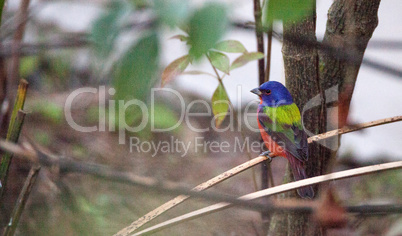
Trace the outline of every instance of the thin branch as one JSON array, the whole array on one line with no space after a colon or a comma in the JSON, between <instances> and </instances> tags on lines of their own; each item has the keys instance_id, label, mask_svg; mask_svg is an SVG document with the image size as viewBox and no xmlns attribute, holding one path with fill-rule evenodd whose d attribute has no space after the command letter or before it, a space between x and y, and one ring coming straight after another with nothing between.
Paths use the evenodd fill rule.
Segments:
<instances>
[{"instance_id":1,"label":"thin branch","mask_svg":"<svg viewBox=\"0 0 402 236\"><path fill-rule=\"evenodd\" d=\"M253 0L253 4L254 8L253 7L256 30L255 29L257 44L257 51L264 54L265 53L264 48L263 36L262 25L262 13L260 0ZM265 62L264 58L258 60L259 81L261 85L264 81L264 72Z\"/></svg>"},{"instance_id":2,"label":"thin branch","mask_svg":"<svg viewBox=\"0 0 402 236\"><path fill-rule=\"evenodd\" d=\"M225 91L226 95L227 93L227 92L222 80L223 77L221 78L217 70L213 64L209 56L207 54L206 56L207 58L210 63L217 77L216 77L218 81ZM228 102L229 102L230 109L232 109L234 117L234 121L237 125L238 121L238 117L232 102L231 102L229 98ZM250 169L252 170L252 178L255 191L259 190L258 189L257 181L256 178L256 174L254 169ZM241 130L240 132L241 136L243 143L245 139L244 133ZM252 156L251 156L250 152L247 151L248 159L251 160L252 160Z\"/></svg>"},{"instance_id":3,"label":"thin branch","mask_svg":"<svg viewBox=\"0 0 402 236\"><path fill-rule=\"evenodd\" d=\"M224 197L221 195L214 195L205 193L195 192L206 189L251 167L267 159L265 156L261 156L236 167L210 180L199 185L191 191L175 183L169 182L160 182L156 179L138 176L133 174L111 169L101 165L86 164L70 160L65 157L61 157L41 151L39 151L37 147L35 152L33 148L22 147L7 141L0 140L0 148L10 153L14 153L15 155L25 157L35 163L38 163L44 166L58 166L60 170L60 173L76 173L89 174L109 180L116 181L137 186L144 187L154 190L162 191L173 194L182 194L182 196L163 205L165 206L154 210L155 216L149 215L152 219L188 198L188 196L200 197L211 200L224 199L225 202L233 202L232 198ZM262 206L250 204L246 206L243 202L236 202L235 204L251 208L258 208L263 209ZM144 224L150 220L145 220L140 223ZM387 119L386 123L393 122L388 120ZM133 232L132 227L129 232Z\"/></svg>"},{"instance_id":4,"label":"thin branch","mask_svg":"<svg viewBox=\"0 0 402 236\"><path fill-rule=\"evenodd\" d=\"M28 8L30 1L31 0L22 0L21 3L18 14L18 16L16 19L18 26L13 39L12 47L12 51L11 66L9 78L10 83L9 84L9 88L13 88L13 87L17 82L19 78L20 53L19 52L18 48L23 38L25 30L26 21L28 14Z\"/></svg>"},{"instance_id":5,"label":"thin branch","mask_svg":"<svg viewBox=\"0 0 402 236\"><path fill-rule=\"evenodd\" d=\"M342 48L334 47L330 45L320 42L307 39L296 39L291 37L287 39L293 43L305 46L309 48L316 48L328 52L335 58L341 59L350 62L355 63L359 63L357 56L353 50L349 50L349 48ZM397 77L402 78L402 70L398 69L368 58L366 55L363 59L362 64L366 66L383 72ZM231 24L238 28L249 30L253 30L256 28L253 23L244 24L244 23L235 22ZM283 41L283 35L273 30L273 37L277 39L280 43ZM382 47L386 45L386 41L376 41L373 45L373 47ZM402 42L393 42L392 45L397 49L401 47ZM265 32L269 29L264 29ZM370 46L372 45L370 42ZM386 47L388 48L392 46Z\"/></svg>"},{"instance_id":6,"label":"thin branch","mask_svg":"<svg viewBox=\"0 0 402 236\"><path fill-rule=\"evenodd\" d=\"M273 21L269 19L267 29L268 27L267 34L267 46L266 61L266 65L264 75L264 79L258 84L261 84L270 80L271 59L272 43L272 35ZM261 164L261 189L265 189L275 186L274 180L272 172L272 167L270 161L266 161ZM263 212L261 215L262 221L264 222L264 226L269 225L270 215ZM268 15L271 15L272 11L272 1L264 1L264 3L268 9L263 9L268 11ZM264 229L264 234L267 234L267 227L263 227ZM263 141L261 137L260 141L263 145Z\"/></svg>"},{"instance_id":7,"label":"thin branch","mask_svg":"<svg viewBox=\"0 0 402 236\"><path fill-rule=\"evenodd\" d=\"M272 45L272 39L273 35L272 30L272 26L271 24L271 29L268 30L267 35L267 58L266 65L265 78L265 82L270 80L270 73L271 63Z\"/></svg>"},{"instance_id":8,"label":"thin branch","mask_svg":"<svg viewBox=\"0 0 402 236\"><path fill-rule=\"evenodd\" d=\"M358 168L350 170L342 171L329 174L306 179L285 184L253 193L241 196L239 199L248 201L281 193L296 189L301 187L347 178L368 174L381 171L402 168L402 161L397 161L399 162L394 162ZM168 227L182 223L192 219L198 218L233 206L229 203L222 202L186 214L169 220L148 228L133 235L140 235L152 233L159 231Z\"/></svg>"},{"instance_id":9,"label":"thin branch","mask_svg":"<svg viewBox=\"0 0 402 236\"><path fill-rule=\"evenodd\" d=\"M115 235L127 235L134 231L143 225L149 222L166 211L179 204L186 200L189 196L178 196L146 214L131 224L127 227L123 229ZM221 182L226 179L235 175L251 167L268 159L268 158L264 156L260 156L255 158L236 167L217 176L212 179L205 182L199 185L192 190L196 191L201 191L213 186ZM315 136L308 138L309 142L317 141L331 137L336 135L345 133L349 132L353 132L349 127L345 127L342 129L328 132L321 135ZM362 129L374 126L372 124L380 125L381 123L385 124L393 122L400 121L400 117L394 117L386 119L361 124L357 125Z\"/></svg>"},{"instance_id":10,"label":"thin branch","mask_svg":"<svg viewBox=\"0 0 402 236\"><path fill-rule=\"evenodd\" d=\"M8 103L6 99L7 95L7 72L4 58L0 58L0 136L1 136L5 135L4 130L6 130L6 125L5 120L7 120L8 112ZM3 10L5 4L5 0L0 0L0 26L2 26L1 22L2 18ZM2 45L2 41L1 40L0 46Z\"/></svg>"},{"instance_id":11,"label":"thin branch","mask_svg":"<svg viewBox=\"0 0 402 236\"><path fill-rule=\"evenodd\" d=\"M78 35L83 38L62 41L56 42L49 42L30 44L21 44L18 46L20 51L20 56L27 56L36 54L42 50L48 50L70 48L81 47L89 45L90 41L85 38L85 34L80 34ZM302 42L296 41L294 42L297 43L302 44L308 47L316 47L316 44L320 44L325 50L331 50L331 53L336 56L345 60L353 62L354 60L353 55L347 56L343 56L343 54L349 54L353 53L346 49L342 50L342 49L332 47L328 45L323 45L322 43L314 41L315 42L310 42L307 40ZM370 59L368 59L366 55L363 60L362 64L374 69L376 69L395 76L402 77L402 71L398 69ZM375 41L371 40L369 44L370 48L398 49L402 49L402 42L398 41L385 40L379 41ZM231 24L232 26L240 29L253 30L256 28L254 23L232 22ZM7 57L11 56L11 50L7 46L3 46L0 50L0 57ZM272 36L278 40L278 41L282 42L282 34L272 30ZM266 29L262 30L266 32Z\"/></svg>"},{"instance_id":12,"label":"thin branch","mask_svg":"<svg viewBox=\"0 0 402 236\"><path fill-rule=\"evenodd\" d=\"M17 201L10 218L9 224L7 226L3 235L6 236L13 236L18 225L20 217L23 211L32 188L35 183L37 177L39 173L39 171L41 167L39 166L35 166L31 168L31 169L25 182Z\"/></svg>"},{"instance_id":13,"label":"thin branch","mask_svg":"<svg viewBox=\"0 0 402 236\"><path fill-rule=\"evenodd\" d=\"M17 91L17 95L9 124L7 135L7 140L13 142L17 142L21 131L25 115L25 114L22 110L24 106L28 85L28 84L25 80L21 80ZM9 167L12 157L12 153L4 153L1 159L0 164L0 184L3 186L0 186L0 204L2 203L1 199L4 193L4 189L6 188L7 178Z\"/></svg>"},{"instance_id":14,"label":"thin branch","mask_svg":"<svg viewBox=\"0 0 402 236\"><path fill-rule=\"evenodd\" d=\"M0 26L1 24L2 20L1 22L2 18L3 10L5 3L6 0L0 0Z\"/></svg>"},{"instance_id":15,"label":"thin branch","mask_svg":"<svg viewBox=\"0 0 402 236\"><path fill-rule=\"evenodd\" d=\"M2 157L0 164L0 206L2 203L2 198L4 193L7 186L7 182L9 169L13 155L13 153L7 152L6 151ZM20 110L17 115L15 119L15 122L9 137L8 140L12 142L17 142L22 129L22 127L26 113L21 110Z\"/></svg>"},{"instance_id":16,"label":"thin branch","mask_svg":"<svg viewBox=\"0 0 402 236\"><path fill-rule=\"evenodd\" d=\"M381 125L395 122L402 121L402 116L397 116L389 118L381 119L374 121L363 123L351 126L347 126L343 128L337 130L333 130L325 133L309 137L308 141L309 143L329 138L335 136L360 130Z\"/></svg>"},{"instance_id":17,"label":"thin branch","mask_svg":"<svg viewBox=\"0 0 402 236\"><path fill-rule=\"evenodd\" d=\"M251 209L260 211L263 210L263 205L240 201L235 198L220 194L215 194L197 191L209 188L217 183L221 182L229 177L220 175L204 183L199 185L191 190L187 187L183 187L177 183L169 181L165 181L161 182L157 179L148 177L139 176L131 173L113 169L103 165L95 164L90 164L72 160L71 158L58 156L57 155L40 150L39 147L33 147L27 143L23 143L24 147L7 141L0 140L0 148L17 156L24 157L34 163L47 167L58 167L60 173L78 173L91 175L108 180L150 189L156 191L160 191L171 194L183 194L194 197L214 201L227 201ZM224 173L230 177L234 175L233 169ZM242 168L241 164L238 168ZM246 166L250 165L242 164Z\"/></svg>"},{"instance_id":18,"label":"thin branch","mask_svg":"<svg viewBox=\"0 0 402 236\"><path fill-rule=\"evenodd\" d=\"M295 44L305 46L309 48L316 48L323 51L327 52L331 56L337 59L342 60L353 63L358 64L362 63L364 65L382 72L402 78L402 70L384 64L373 60L366 57L365 55L362 62L359 60L358 56L355 51L348 48L341 48L332 46L326 43L304 39L297 39L290 37L288 40ZM279 38L277 33L277 39L282 42L282 38Z\"/></svg>"},{"instance_id":19,"label":"thin branch","mask_svg":"<svg viewBox=\"0 0 402 236\"><path fill-rule=\"evenodd\" d=\"M23 79L21 79L17 90L17 94L13 109L11 115L11 117L9 125L9 129L7 134L7 138L10 139L12 132L12 130L10 130L14 127L14 123L16 119L17 115L17 113L21 110L23 110L26 98L28 88L28 84L29 85L27 81ZM16 142L17 140L13 141Z\"/></svg>"},{"instance_id":20,"label":"thin branch","mask_svg":"<svg viewBox=\"0 0 402 236\"><path fill-rule=\"evenodd\" d=\"M50 42L32 43L21 43L15 46L14 50L19 51L19 56L26 56L35 55L39 53L44 50L52 50L61 49L76 48L88 46L90 42L85 36L78 35L78 38L73 38L73 37L66 39L55 39ZM8 44L1 45L0 50L0 57L6 58L11 56L13 51L11 46L9 42Z\"/></svg>"},{"instance_id":21,"label":"thin branch","mask_svg":"<svg viewBox=\"0 0 402 236\"><path fill-rule=\"evenodd\" d=\"M146 223L152 220L164 212L181 203L190 197L188 196L181 195L169 201L157 208L148 213L117 233L116 235L127 235L134 231ZM264 156L260 156L249 161L235 167L207 181L199 185L192 189L192 191L202 191L207 189L235 175L269 158Z\"/></svg>"}]
</instances>

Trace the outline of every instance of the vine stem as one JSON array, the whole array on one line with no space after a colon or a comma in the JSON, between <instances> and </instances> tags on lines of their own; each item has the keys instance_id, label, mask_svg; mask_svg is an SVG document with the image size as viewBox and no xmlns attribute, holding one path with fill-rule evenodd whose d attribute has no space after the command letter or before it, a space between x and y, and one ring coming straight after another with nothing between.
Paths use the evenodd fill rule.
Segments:
<instances>
[{"instance_id":1,"label":"vine stem","mask_svg":"<svg viewBox=\"0 0 402 236\"><path fill-rule=\"evenodd\" d=\"M207 54L206 56L215 73L217 77L217 79L224 90L226 94L228 94L222 80L223 77L221 78L216 68L214 67L210 58ZM233 112L234 120L235 123L238 124L238 117L233 104L229 98L228 99L229 105ZM255 191L257 191L258 190L258 186L257 182L256 175L254 168L251 169L252 173L252 178ZM243 142L245 141L245 137L244 133L240 130L241 137ZM249 151L246 152L249 160L252 160L253 157L251 155Z\"/></svg>"}]
</instances>

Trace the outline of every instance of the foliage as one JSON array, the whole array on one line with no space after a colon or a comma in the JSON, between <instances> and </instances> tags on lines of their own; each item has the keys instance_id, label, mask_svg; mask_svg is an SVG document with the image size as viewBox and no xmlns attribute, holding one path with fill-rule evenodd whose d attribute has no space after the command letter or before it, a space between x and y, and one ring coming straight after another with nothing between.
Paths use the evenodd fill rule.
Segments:
<instances>
[{"instance_id":1,"label":"foliage","mask_svg":"<svg viewBox=\"0 0 402 236\"><path fill-rule=\"evenodd\" d=\"M113 66L113 85L116 91L113 99L126 101L135 98L146 102L150 89L156 81L156 75L159 65L159 50L160 38L158 34L160 27L165 25L171 28L177 26L185 30L187 36L182 35L174 36L189 45L189 54L177 59L168 66L162 74L162 86L184 71L193 60L197 60L203 55L209 56L214 67L228 74L230 70L229 58L220 51L245 53L245 47L235 40L216 44L225 32L228 25L226 6L216 3L209 3L191 13L188 1L178 0L167 1L155 0L151 8L156 17L156 21L146 32L142 32L142 36L127 50ZM138 8L138 0L128 7L126 3L118 1L110 3L109 10L102 15L93 25L91 37L94 43L95 54L99 59L104 60L110 56L112 50L116 45L118 37L123 31L123 26L127 25L127 14L134 8ZM135 123L138 118L138 109L129 108L125 117L115 117L117 121L124 119L128 120L127 124ZM210 50L215 46L217 50Z\"/></svg>"},{"instance_id":2,"label":"foliage","mask_svg":"<svg viewBox=\"0 0 402 236\"><path fill-rule=\"evenodd\" d=\"M200 71L191 71L185 72L185 70L191 62L191 54L178 58L166 67L162 74L162 86L173 79L176 76L180 74L197 75L206 75L214 77L220 82L214 93L211 100L213 113L215 117L216 126L219 127L225 118L231 103L229 99L224 86L222 80L225 75L229 75L231 70L244 66L249 62L263 58L263 54L259 52L248 52L244 46L239 41L233 40L226 40L217 43L210 47L204 55L207 57L211 65L215 71L216 75L212 75L206 72ZM222 52L235 53L240 53L242 54L231 63L229 57ZM172 38L188 43L189 36L181 35L177 35ZM221 71L225 74L223 76L219 75L217 70Z\"/></svg>"},{"instance_id":3,"label":"foliage","mask_svg":"<svg viewBox=\"0 0 402 236\"><path fill-rule=\"evenodd\" d=\"M256 60L263 58L264 55L263 54L259 52L256 52L248 53L247 52L237 58L232 64L230 68L232 70L241 67L245 65L251 61Z\"/></svg>"},{"instance_id":4,"label":"foliage","mask_svg":"<svg viewBox=\"0 0 402 236\"><path fill-rule=\"evenodd\" d=\"M172 0L168 1L164 0L157 0L155 1L154 2L154 6L156 13L158 16L161 23L165 24L171 28L173 28L181 24L185 21L188 16L189 12L189 3L188 1L176 0Z\"/></svg>"},{"instance_id":5,"label":"foliage","mask_svg":"<svg viewBox=\"0 0 402 236\"><path fill-rule=\"evenodd\" d=\"M181 73L183 73L185 69L186 69L190 62L188 54L177 59L171 63L169 65L163 72L162 74L162 78L161 85L163 86L168 82Z\"/></svg>"},{"instance_id":6,"label":"foliage","mask_svg":"<svg viewBox=\"0 0 402 236\"><path fill-rule=\"evenodd\" d=\"M107 11L96 20L93 25L91 34L91 38L93 42L94 50L97 56L102 59L107 57L114 48L114 44L120 32L120 28L123 23L125 18L132 9L129 4L128 4L123 1L112 1L109 6Z\"/></svg>"},{"instance_id":7,"label":"foliage","mask_svg":"<svg viewBox=\"0 0 402 236\"><path fill-rule=\"evenodd\" d=\"M148 92L153 84L153 80L158 67L159 40L156 33L151 33L151 34L144 36L134 45L130 48L116 66L113 84L116 90L115 99L118 100L125 100L133 98L144 100Z\"/></svg>"},{"instance_id":8,"label":"foliage","mask_svg":"<svg viewBox=\"0 0 402 236\"><path fill-rule=\"evenodd\" d=\"M225 118L227 113L228 113L229 105L230 102L226 91L223 85L220 83L214 93L212 97L212 110L215 116L215 123L218 128Z\"/></svg>"},{"instance_id":9,"label":"foliage","mask_svg":"<svg viewBox=\"0 0 402 236\"><path fill-rule=\"evenodd\" d=\"M279 0L266 0L263 9L263 17L262 21L264 26L268 26L275 20L281 20L286 24L291 22L300 20L309 15L313 14L314 10L315 0L289 0L285 1Z\"/></svg>"},{"instance_id":10,"label":"foliage","mask_svg":"<svg viewBox=\"0 0 402 236\"><path fill-rule=\"evenodd\" d=\"M247 51L245 47L239 41L235 40L227 40L220 42L215 45L214 48L215 49L219 51L231 53L246 53Z\"/></svg>"},{"instance_id":11,"label":"foliage","mask_svg":"<svg viewBox=\"0 0 402 236\"><path fill-rule=\"evenodd\" d=\"M227 18L227 14L226 10L224 6L219 4L209 4L194 13L190 20L188 27L188 42L191 47L189 52L192 57L199 59L203 55L207 53L216 43L223 35L226 30L228 22Z\"/></svg>"},{"instance_id":12,"label":"foliage","mask_svg":"<svg viewBox=\"0 0 402 236\"><path fill-rule=\"evenodd\" d=\"M225 74L229 74L230 70L230 64L229 57L226 55L222 53L211 50L208 53L208 58L209 58L212 65L217 69L225 73Z\"/></svg>"}]
</instances>

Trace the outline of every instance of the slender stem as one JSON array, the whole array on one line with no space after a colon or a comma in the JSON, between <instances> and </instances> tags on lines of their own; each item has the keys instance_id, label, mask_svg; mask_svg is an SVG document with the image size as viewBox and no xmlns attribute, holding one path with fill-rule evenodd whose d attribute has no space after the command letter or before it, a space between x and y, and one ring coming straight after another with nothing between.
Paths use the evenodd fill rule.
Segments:
<instances>
[{"instance_id":1,"label":"slender stem","mask_svg":"<svg viewBox=\"0 0 402 236\"><path fill-rule=\"evenodd\" d=\"M14 127L14 123L16 119L18 112L23 109L25 102L28 87L28 83L26 80L22 79L23 80L20 80L17 92L17 96L15 102L12 112L7 135L7 137L9 140L11 136L13 131L12 128Z\"/></svg>"},{"instance_id":2,"label":"slender stem","mask_svg":"<svg viewBox=\"0 0 402 236\"><path fill-rule=\"evenodd\" d=\"M226 94L228 94L224 85L223 84L222 79L219 75L218 71L217 70L213 65L211 60L209 56L207 54L207 57L214 71L217 76L218 81L225 91ZM228 99L229 105L233 112L234 120L235 123L238 124L238 117L233 104L230 99ZM255 191L259 190L258 189L258 187L255 170L253 168L251 169L252 173L252 178ZM245 140L245 136L243 132L241 130L240 132L243 143ZM251 155L248 151L246 152L249 160L253 159Z\"/></svg>"},{"instance_id":3,"label":"slender stem","mask_svg":"<svg viewBox=\"0 0 402 236\"><path fill-rule=\"evenodd\" d=\"M254 6L254 14L256 30L255 29L257 44L257 51L263 53L264 55L264 47L262 26L262 22L261 20L262 16L261 5L260 0L253 0ZM261 85L264 81L264 72L265 62L264 58L263 58L258 61L259 81Z\"/></svg>"},{"instance_id":4,"label":"slender stem","mask_svg":"<svg viewBox=\"0 0 402 236\"><path fill-rule=\"evenodd\" d=\"M267 49L266 64L264 81L262 82L266 82L270 80L271 57L272 45L272 28L273 26L272 21L268 21L269 25L267 27ZM270 163L266 161L265 164L266 166L262 165L262 189L267 189L270 185L271 187L275 186L272 171L271 163ZM271 1L269 1L264 4L268 4L268 11L272 10L271 9L270 5ZM262 139L261 142L263 142ZM272 13L267 13L270 14Z\"/></svg>"},{"instance_id":5,"label":"slender stem","mask_svg":"<svg viewBox=\"0 0 402 236\"><path fill-rule=\"evenodd\" d=\"M32 188L35 183L36 180L41 167L39 166L35 166L31 168L27 178L22 189L12 213L10 219L9 223L6 227L5 231L3 235L6 236L13 236L18 225L20 217L23 211Z\"/></svg>"},{"instance_id":6,"label":"slender stem","mask_svg":"<svg viewBox=\"0 0 402 236\"><path fill-rule=\"evenodd\" d=\"M265 75L265 82L269 81L270 79L271 58L272 50L272 22L270 22L270 23L267 34L267 57ZM274 180L273 177L271 163L267 163L268 177L269 177L268 181L269 181L271 187L275 186Z\"/></svg>"},{"instance_id":7,"label":"slender stem","mask_svg":"<svg viewBox=\"0 0 402 236\"><path fill-rule=\"evenodd\" d=\"M0 148L8 152L11 152L18 156L24 157L34 162L39 162L44 166L58 166L61 171L67 173L79 173L92 175L104 178L110 180L159 190L169 192L178 192L182 194L194 196L198 194L193 191L201 191L217 184L228 178L232 177L237 174L268 159L268 157L260 156L235 167L199 185L191 191L176 187L179 185L169 182L161 182L155 179L144 177L136 176L131 173L126 173L119 170L114 170L98 165L82 163L66 159L68 157L60 158L53 154L48 154L30 149L24 148L12 142L0 140ZM184 201L187 197L177 197L152 211L130 225L125 232L131 233L136 229L160 215L169 209ZM377 125L400 121L402 120L402 116L398 116L377 121L360 124L354 127L359 127L359 130ZM309 142L313 142L348 132L354 131L346 127L330 134L326 135L321 135L309 138ZM273 187L264 191L272 191ZM375 165L374 169L380 165ZM277 185L275 188L281 187Z\"/></svg>"},{"instance_id":8,"label":"slender stem","mask_svg":"<svg viewBox=\"0 0 402 236\"><path fill-rule=\"evenodd\" d=\"M270 70L271 66L272 42L272 36L273 38L272 31L272 22L269 28L268 27L267 38L267 57L266 55L267 60L266 63L265 78L264 82L266 82L270 80Z\"/></svg>"},{"instance_id":9,"label":"slender stem","mask_svg":"<svg viewBox=\"0 0 402 236\"><path fill-rule=\"evenodd\" d=\"M3 9L5 4L5 0L0 0L0 26L2 22L2 17Z\"/></svg>"},{"instance_id":10,"label":"slender stem","mask_svg":"<svg viewBox=\"0 0 402 236\"><path fill-rule=\"evenodd\" d=\"M9 78L10 83L8 85L11 92L14 87L15 84L15 87L19 78L20 53L19 48L24 35L26 23L26 19L28 18L28 8L30 1L31 0L22 0L20 4L20 5L17 17L17 29L14 35L12 47L12 51L11 66Z\"/></svg>"},{"instance_id":11,"label":"slender stem","mask_svg":"<svg viewBox=\"0 0 402 236\"><path fill-rule=\"evenodd\" d=\"M8 112L8 107L5 102L7 95L7 72L5 60L3 57L0 57L0 111L0 136L3 137L5 136L4 130L6 130L6 121L8 117L9 113ZM0 0L0 28L1 26L3 10L5 4L5 0ZM2 41L4 40L0 40L0 47L2 47ZM3 111L3 108L7 108L5 109ZM5 32L0 32L3 33Z\"/></svg>"},{"instance_id":12,"label":"slender stem","mask_svg":"<svg viewBox=\"0 0 402 236\"><path fill-rule=\"evenodd\" d=\"M11 118L9 125L7 136L7 140L16 143L18 140L26 113L22 111L25 101L28 83L24 80L21 80L20 83L17 94L17 98L14 106ZM2 202L1 200L4 193L5 188L6 188L8 172L11 161L13 154L6 151L2 157L0 164L0 182L2 186L0 186L0 205Z\"/></svg>"},{"instance_id":13,"label":"slender stem","mask_svg":"<svg viewBox=\"0 0 402 236\"><path fill-rule=\"evenodd\" d=\"M268 37L267 50L267 55L266 68L264 72L264 60L260 60L258 65L259 73L259 84L269 81L271 57L272 30L272 22L270 22L269 32L271 32L271 37ZM256 25L256 29L257 45L258 51L264 53L263 31L262 26L262 18L261 20L262 13L260 4L260 0L254 0L254 14ZM268 161L266 161L261 164L261 189L267 189L270 185L274 187L274 181L273 179L271 163ZM264 223L264 226L269 224L270 219L270 215L262 211L261 216ZM271 1L267 1L269 2L264 2L264 4L268 4L268 8ZM262 137L260 140L261 144L263 142ZM264 231L265 231L268 228L264 227ZM265 235L267 232L264 232Z\"/></svg>"},{"instance_id":14,"label":"slender stem","mask_svg":"<svg viewBox=\"0 0 402 236\"><path fill-rule=\"evenodd\" d=\"M206 56L208 60L216 75L217 80L218 78L219 83L223 85L222 83L222 79L217 70L214 66L213 67L212 61L208 55L206 53Z\"/></svg>"},{"instance_id":15,"label":"slender stem","mask_svg":"<svg viewBox=\"0 0 402 236\"><path fill-rule=\"evenodd\" d=\"M146 214L132 223L131 225L121 230L117 235L126 235L122 233L124 232L131 233L143 225L147 223L165 212L175 206L186 200L189 197L181 195L169 201L157 208ZM260 156L238 166L231 169L195 187L193 190L198 191L202 191L216 184L222 182L216 180L225 180L228 176L231 177L238 173L243 171L250 167L258 164L267 160L267 157L262 157ZM376 121L361 124L354 127L359 127L362 129L372 127L376 125L385 124L402 120L402 116L396 116L398 117L393 117ZM342 134L348 132L354 132L346 127L340 130L336 130L337 132L332 131L325 133L321 135L314 136L309 138L308 142L313 142L317 141L331 137L335 135Z\"/></svg>"},{"instance_id":16,"label":"slender stem","mask_svg":"<svg viewBox=\"0 0 402 236\"><path fill-rule=\"evenodd\" d=\"M318 176L298 181L280 185L275 187L244 195L238 198L240 200L245 200L249 201L265 197L271 196L275 194L287 192L305 186L337 180L369 174L382 171L402 168L402 161L397 161L383 164L357 168L354 169L336 172L330 174ZM221 202L216 204L200 209L166 221L134 234L135 235L140 235L154 233L161 230L180 223L216 212L234 206L233 204L225 202ZM272 208L270 213L275 212L277 209ZM400 212L402 209L397 207L396 211ZM368 212L365 208L363 212ZM116 234L115 236L120 235L121 234Z\"/></svg>"}]
</instances>

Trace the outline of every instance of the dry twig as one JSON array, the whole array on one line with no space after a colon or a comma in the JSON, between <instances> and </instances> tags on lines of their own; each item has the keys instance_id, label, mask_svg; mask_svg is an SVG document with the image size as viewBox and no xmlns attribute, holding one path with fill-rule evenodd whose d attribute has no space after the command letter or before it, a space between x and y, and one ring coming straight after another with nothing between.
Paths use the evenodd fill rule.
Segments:
<instances>
[{"instance_id":1,"label":"dry twig","mask_svg":"<svg viewBox=\"0 0 402 236\"><path fill-rule=\"evenodd\" d=\"M9 223L6 228L3 235L6 236L10 236L14 235L16 229L21 215L24 209L27 200L38 175L40 170L40 166L35 166L31 168L31 169L26 180L19 196L17 200L16 205L11 215Z\"/></svg>"},{"instance_id":2,"label":"dry twig","mask_svg":"<svg viewBox=\"0 0 402 236\"><path fill-rule=\"evenodd\" d=\"M143 225L152 220L166 211L179 204L186 200L190 196L185 196L181 195L169 201L157 208L148 213L135 221L127 227L118 232L116 235L128 235ZM221 182L226 179L231 177L269 158L263 156L259 156L234 168L219 175L214 178L199 185L192 190L195 191L201 191L211 187L216 184ZM315 136L309 138L309 142L317 141L346 133L351 132L362 129L371 127L382 124L385 124L402 120L402 116L398 116L390 118L383 119L366 123L364 123L354 126L354 128L345 127L341 129L335 131L331 131Z\"/></svg>"},{"instance_id":3,"label":"dry twig","mask_svg":"<svg viewBox=\"0 0 402 236\"><path fill-rule=\"evenodd\" d=\"M336 180L358 176L372 173L380 171L402 168L402 161L397 161L399 162L394 162L358 168L350 170L342 171L329 174L306 179L285 184L277 186L242 196L239 199L248 201L281 193L296 189L302 187L315 184ZM221 202L186 214L169 220L148 228L144 230L134 234L135 235L141 235L146 234L153 233L168 227L193 219L206 215L228 208L233 205L229 203ZM132 232L125 234L116 234L119 235L128 235Z\"/></svg>"}]
</instances>

